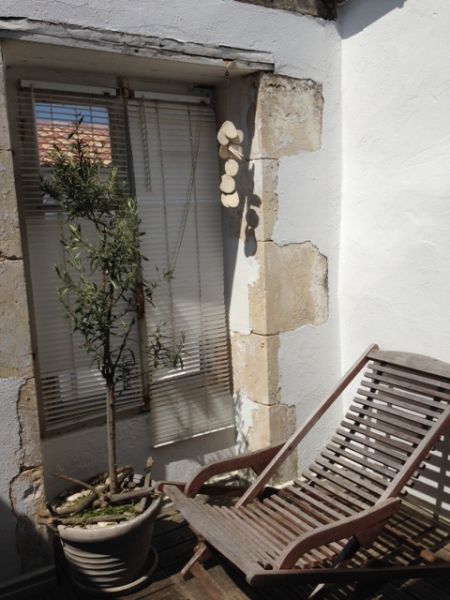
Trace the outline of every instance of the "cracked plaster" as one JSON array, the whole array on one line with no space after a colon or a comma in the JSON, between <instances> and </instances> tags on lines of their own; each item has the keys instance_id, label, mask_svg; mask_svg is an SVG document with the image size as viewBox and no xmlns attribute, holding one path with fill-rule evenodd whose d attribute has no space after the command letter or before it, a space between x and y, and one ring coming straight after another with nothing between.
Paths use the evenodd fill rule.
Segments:
<instances>
[{"instance_id":1,"label":"cracked plaster","mask_svg":"<svg viewBox=\"0 0 450 600\"><path fill-rule=\"evenodd\" d=\"M233 370L234 389L236 393L243 392L247 398L253 402L268 405L278 404L279 400L279 387L278 358L279 340L278 336L262 336L252 333L248 335L234 333L231 337L232 360L234 365L240 365Z\"/></svg>"},{"instance_id":2,"label":"cracked plaster","mask_svg":"<svg viewBox=\"0 0 450 600\"><path fill-rule=\"evenodd\" d=\"M248 331L232 331L231 344L234 369L234 388L239 407L238 430L248 449L255 449L284 440L296 427L296 407L282 401L279 360L280 334L297 330L306 324L317 325L325 323L328 317L328 259L309 241L278 245L273 240L273 233L277 223L279 207L279 170L285 159L315 152L321 146L323 101L321 85L309 80L298 80L288 77L266 74L241 83L236 95L242 97L242 85L249 93L247 111L240 105L236 114L247 127L247 148L250 153L247 169L241 169L238 185L244 198L239 210L226 215L227 233L232 238L239 238L238 251L248 253L245 263L248 316ZM286 463L281 478L292 478L296 471L296 453ZM237 262L238 273L242 271L241 263ZM250 263L254 266L250 272L248 267ZM254 134L251 124L253 118Z\"/></svg>"},{"instance_id":3,"label":"cracked plaster","mask_svg":"<svg viewBox=\"0 0 450 600\"><path fill-rule=\"evenodd\" d=\"M22 258L21 240L6 108L2 56L0 52L0 322L3 327L0 348L0 434L1 442L0 465L0 554L2 558L2 579L16 576L50 563L50 557L44 530L36 524L37 514L44 501L42 461L41 457L35 383L34 378L24 266Z\"/></svg>"},{"instance_id":4,"label":"cracked plaster","mask_svg":"<svg viewBox=\"0 0 450 600\"><path fill-rule=\"evenodd\" d=\"M283 404L266 405L252 401L244 396L241 401L242 405L241 411L247 414L246 425L243 435L248 449L256 449L283 442L296 430L296 407ZM285 481L294 478L297 472L297 458L294 452L281 466L273 480L275 482Z\"/></svg>"}]
</instances>

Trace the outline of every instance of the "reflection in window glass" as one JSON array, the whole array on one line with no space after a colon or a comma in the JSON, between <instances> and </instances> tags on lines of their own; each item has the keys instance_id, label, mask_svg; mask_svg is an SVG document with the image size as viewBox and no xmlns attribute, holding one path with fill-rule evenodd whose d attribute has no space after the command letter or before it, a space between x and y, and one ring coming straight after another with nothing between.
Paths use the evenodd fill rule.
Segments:
<instances>
[{"instance_id":1,"label":"reflection in window glass","mask_svg":"<svg viewBox=\"0 0 450 600\"><path fill-rule=\"evenodd\" d=\"M40 165L50 167L53 161L53 152L56 148L63 149L68 148L72 142L69 138L69 134L73 131L75 123L81 119L80 131L82 138L88 145L93 155L95 154L101 161L104 166L109 166L112 161L108 111L105 107L88 105L76 105L45 102L35 103L36 131Z\"/></svg>"}]
</instances>

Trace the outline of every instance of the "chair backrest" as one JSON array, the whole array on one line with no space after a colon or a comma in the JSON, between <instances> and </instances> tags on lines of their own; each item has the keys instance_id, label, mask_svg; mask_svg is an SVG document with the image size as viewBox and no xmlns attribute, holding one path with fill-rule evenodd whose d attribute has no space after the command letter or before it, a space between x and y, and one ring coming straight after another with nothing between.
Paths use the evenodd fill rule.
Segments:
<instances>
[{"instance_id":1,"label":"chair backrest","mask_svg":"<svg viewBox=\"0 0 450 600\"><path fill-rule=\"evenodd\" d=\"M368 355L369 359L355 397L344 419L322 453L310 467L311 472L335 485L343 485L351 492L360 497L364 504L372 505L379 499L395 495L404 487L449 424L450 384L450 365L423 356L401 353L374 351Z\"/></svg>"},{"instance_id":2,"label":"chair backrest","mask_svg":"<svg viewBox=\"0 0 450 600\"><path fill-rule=\"evenodd\" d=\"M363 378L347 414L329 443L309 469L315 477L327 479L334 484L345 483L345 488L359 494L365 504L373 505L377 500L397 495L407 483L450 424L450 364L417 354L379 351L377 346L373 346L360 358L314 415L300 427L266 469L259 483L255 483L240 504L252 498L280 461L291 452L311 427L357 374L364 367Z\"/></svg>"}]
</instances>

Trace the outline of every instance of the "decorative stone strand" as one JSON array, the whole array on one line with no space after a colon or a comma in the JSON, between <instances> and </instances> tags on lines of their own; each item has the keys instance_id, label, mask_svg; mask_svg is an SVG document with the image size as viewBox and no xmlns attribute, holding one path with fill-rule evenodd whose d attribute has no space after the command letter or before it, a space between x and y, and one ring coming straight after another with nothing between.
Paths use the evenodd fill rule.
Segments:
<instances>
[{"instance_id":1,"label":"decorative stone strand","mask_svg":"<svg viewBox=\"0 0 450 600\"><path fill-rule=\"evenodd\" d=\"M239 169L239 161L243 160L242 144L244 137L243 132L235 127L231 121L225 121L220 128L217 135L217 139L220 145L219 155L225 162L224 168L226 172L222 175L220 186L222 205L228 208L236 208L239 204L240 200L236 187L235 177L238 173Z\"/></svg>"}]
</instances>

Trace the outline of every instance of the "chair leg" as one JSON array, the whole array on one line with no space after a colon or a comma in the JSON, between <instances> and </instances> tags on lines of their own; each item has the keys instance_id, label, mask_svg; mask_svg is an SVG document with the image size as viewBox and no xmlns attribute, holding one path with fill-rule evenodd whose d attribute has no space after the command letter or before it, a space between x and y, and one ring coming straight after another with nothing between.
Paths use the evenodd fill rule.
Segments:
<instances>
[{"instance_id":1,"label":"chair leg","mask_svg":"<svg viewBox=\"0 0 450 600\"><path fill-rule=\"evenodd\" d=\"M199 542L192 557L181 570L178 576L184 581L190 578L195 577L204 590L206 596L204 596L210 600L227 600L226 597L218 583L215 581L204 567L203 563L211 557L212 555L204 542Z\"/></svg>"},{"instance_id":2,"label":"chair leg","mask_svg":"<svg viewBox=\"0 0 450 600\"><path fill-rule=\"evenodd\" d=\"M215 581L208 571L205 569L201 563L197 561L191 567L191 571L192 575L196 578L205 591L206 597L212 600L227 600L227 595L223 591L219 584Z\"/></svg>"},{"instance_id":3,"label":"chair leg","mask_svg":"<svg viewBox=\"0 0 450 600\"><path fill-rule=\"evenodd\" d=\"M344 563L352 558L360 548L360 544L356 538L352 537L350 539L336 558L333 564L333 568L336 568L340 566ZM323 593L329 588L334 586L336 584L327 584L323 583L316 586L308 597L308 600L318 600Z\"/></svg>"},{"instance_id":4,"label":"chair leg","mask_svg":"<svg viewBox=\"0 0 450 600\"><path fill-rule=\"evenodd\" d=\"M193 568L197 563L201 563L210 558L211 554L209 550L205 544L202 542L196 545L195 551L192 557L180 571L180 575L183 580L186 580L193 576Z\"/></svg>"}]
</instances>

